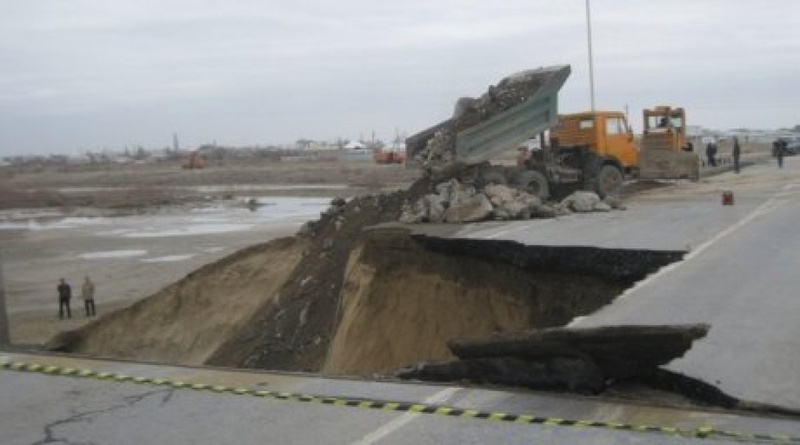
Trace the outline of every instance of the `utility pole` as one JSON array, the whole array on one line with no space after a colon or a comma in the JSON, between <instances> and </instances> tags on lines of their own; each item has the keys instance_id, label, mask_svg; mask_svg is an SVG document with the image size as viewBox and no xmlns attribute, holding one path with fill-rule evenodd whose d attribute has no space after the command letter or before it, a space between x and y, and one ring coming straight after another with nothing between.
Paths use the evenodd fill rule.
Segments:
<instances>
[{"instance_id":1,"label":"utility pole","mask_svg":"<svg viewBox=\"0 0 800 445\"><path fill-rule=\"evenodd\" d=\"M8 317L6 305L5 286L2 270L2 255L0 252L0 347L10 346L10 333Z\"/></svg>"},{"instance_id":2,"label":"utility pole","mask_svg":"<svg viewBox=\"0 0 800 445\"><path fill-rule=\"evenodd\" d=\"M594 112L595 110L595 97L594 88L593 65L592 38L590 4L590 0L585 0L586 10L587 32L588 47L589 69L590 88L591 106L591 111Z\"/></svg>"}]
</instances>

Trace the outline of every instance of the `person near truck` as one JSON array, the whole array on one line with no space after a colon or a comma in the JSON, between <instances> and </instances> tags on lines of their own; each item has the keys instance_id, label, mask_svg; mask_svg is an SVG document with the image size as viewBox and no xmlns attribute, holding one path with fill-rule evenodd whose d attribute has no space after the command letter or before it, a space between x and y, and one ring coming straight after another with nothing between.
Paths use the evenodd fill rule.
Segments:
<instances>
[{"instance_id":1,"label":"person near truck","mask_svg":"<svg viewBox=\"0 0 800 445\"><path fill-rule=\"evenodd\" d=\"M71 292L71 286L66 282L64 278L61 278L59 283L57 287L57 291L59 300L59 315L60 319L64 319L65 311L68 318L71 318L70 300L72 295Z\"/></svg>"},{"instance_id":2,"label":"person near truck","mask_svg":"<svg viewBox=\"0 0 800 445\"><path fill-rule=\"evenodd\" d=\"M741 149L738 137L734 136L733 139L733 145L732 154L735 174L740 172L740 159Z\"/></svg>"},{"instance_id":3,"label":"person near truck","mask_svg":"<svg viewBox=\"0 0 800 445\"><path fill-rule=\"evenodd\" d=\"M715 140L710 140L707 144L706 149L706 153L709 165L716 168L716 162L715 158L717 151L717 144Z\"/></svg>"},{"instance_id":4,"label":"person near truck","mask_svg":"<svg viewBox=\"0 0 800 445\"><path fill-rule=\"evenodd\" d=\"M86 317L92 317L96 316L95 301L94 302L95 284L91 280L89 276L85 276L85 279L81 289L81 296L84 302L85 311Z\"/></svg>"}]
</instances>

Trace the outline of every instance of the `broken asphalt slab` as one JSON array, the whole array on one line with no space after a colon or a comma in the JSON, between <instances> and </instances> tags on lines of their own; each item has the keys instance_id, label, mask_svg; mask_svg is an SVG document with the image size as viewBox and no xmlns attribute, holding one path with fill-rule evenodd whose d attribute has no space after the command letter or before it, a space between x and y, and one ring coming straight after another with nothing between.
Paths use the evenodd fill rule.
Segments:
<instances>
[{"instance_id":1,"label":"broken asphalt slab","mask_svg":"<svg viewBox=\"0 0 800 445\"><path fill-rule=\"evenodd\" d=\"M694 341L705 336L709 328L706 324L673 326L615 326L595 328L554 328L517 332L496 333L486 337L458 337L448 341L448 347L460 360L447 363L423 364L399 373L399 377L444 381L467 380L481 382L523 386L536 389L563 389L593 392L599 392L609 380L630 378L654 372L657 367L683 355L691 346Z\"/></svg>"}]
</instances>

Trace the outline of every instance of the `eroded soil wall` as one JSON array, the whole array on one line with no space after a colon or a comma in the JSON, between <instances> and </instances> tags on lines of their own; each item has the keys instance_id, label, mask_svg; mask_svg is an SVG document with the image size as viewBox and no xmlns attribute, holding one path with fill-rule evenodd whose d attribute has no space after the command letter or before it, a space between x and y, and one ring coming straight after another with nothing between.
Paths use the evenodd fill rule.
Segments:
<instances>
[{"instance_id":1,"label":"eroded soil wall","mask_svg":"<svg viewBox=\"0 0 800 445\"><path fill-rule=\"evenodd\" d=\"M586 248L565 248L526 246L514 242L477 240L457 240L411 236L408 229L385 227L367 230L362 246L353 252L345 274L337 327L323 372L331 374L358 374L386 373L420 362L453 359L446 346L446 340L457 336L563 325L576 316L590 313L609 302L635 281L682 256L682 252L651 252Z\"/></svg>"}]
</instances>

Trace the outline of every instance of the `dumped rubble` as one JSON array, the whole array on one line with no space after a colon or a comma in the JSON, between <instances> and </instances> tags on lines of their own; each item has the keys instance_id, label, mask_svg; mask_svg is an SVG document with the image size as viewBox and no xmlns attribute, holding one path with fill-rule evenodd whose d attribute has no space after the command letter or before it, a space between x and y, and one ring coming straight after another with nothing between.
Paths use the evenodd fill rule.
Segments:
<instances>
[{"instance_id":1,"label":"dumped rubble","mask_svg":"<svg viewBox=\"0 0 800 445\"><path fill-rule=\"evenodd\" d=\"M477 98L463 97L456 102L452 118L405 141L410 148L409 153L414 153L414 157L410 161L423 165L426 170L438 179L447 179L450 173L461 168L455 160L456 137L458 133L487 120L527 100L558 71L543 69L536 69L519 72L503 78L498 84L489 86L486 92Z\"/></svg>"},{"instance_id":2,"label":"dumped rubble","mask_svg":"<svg viewBox=\"0 0 800 445\"><path fill-rule=\"evenodd\" d=\"M632 378L652 373L661 365L681 356L689 349L694 341L705 336L709 329L709 325L676 325L672 326L618 326L594 328L555 328L531 331L496 333L486 337L462 337L450 339L447 343L449 350L460 359L446 363L423 364L397 373L398 377L443 381L465 380L514 385L538 389L565 389L581 391L598 392L604 388L607 382Z\"/></svg>"},{"instance_id":3,"label":"dumped rubble","mask_svg":"<svg viewBox=\"0 0 800 445\"><path fill-rule=\"evenodd\" d=\"M406 204L403 208L399 221L407 224L430 223L468 223L489 220L525 220L533 218L549 218L576 212L606 212L615 209L625 209L619 199L612 196L602 199L594 192L576 191L558 203L551 205L542 201L538 196L501 184L486 184L482 190L473 184L460 182L456 177L436 185L434 193L427 194L411 204Z\"/></svg>"}]
</instances>

